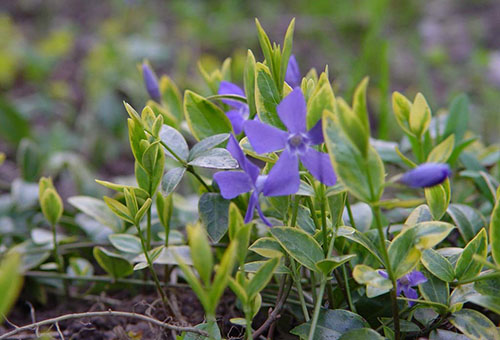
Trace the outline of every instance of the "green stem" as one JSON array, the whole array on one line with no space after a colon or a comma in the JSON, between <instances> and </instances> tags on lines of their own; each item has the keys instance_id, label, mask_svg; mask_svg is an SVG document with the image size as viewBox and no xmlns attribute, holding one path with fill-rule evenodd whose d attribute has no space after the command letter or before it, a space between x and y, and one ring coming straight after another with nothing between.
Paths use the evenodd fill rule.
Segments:
<instances>
[{"instance_id":1,"label":"green stem","mask_svg":"<svg viewBox=\"0 0 500 340\"><path fill-rule=\"evenodd\" d=\"M192 166L187 166L186 168L188 172L189 172L204 186L208 193L213 191L206 183L203 179L202 177L197 174Z\"/></svg>"},{"instance_id":2,"label":"green stem","mask_svg":"<svg viewBox=\"0 0 500 340\"><path fill-rule=\"evenodd\" d=\"M150 250L151 248L151 206L150 206L147 211L147 218L146 237L146 242L147 250Z\"/></svg>"},{"instance_id":3,"label":"green stem","mask_svg":"<svg viewBox=\"0 0 500 340\"><path fill-rule=\"evenodd\" d=\"M352 211L351 206L349 202L348 196L346 199L346 206L350 222L351 226L355 229L357 229L356 226Z\"/></svg>"},{"instance_id":4,"label":"green stem","mask_svg":"<svg viewBox=\"0 0 500 340\"><path fill-rule=\"evenodd\" d=\"M301 278L297 270L297 268L294 260L292 258L291 260L291 267L293 274L293 278L297 287L297 291L299 296L299 300L301 304L302 311L306 322L310 320L309 313L307 309L306 304L304 297L301 281Z\"/></svg>"},{"instance_id":5,"label":"green stem","mask_svg":"<svg viewBox=\"0 0 500 340\"><path fill-rule=\"evenodd\" d=\"M164 291L161 286L161 284L155 271L153 267L153 263L151 260L146 243L140 232L140 228L137 224L136 226L137 230L140 237L142 249L146 259L148 266L150 272L157 289L158 292L162 300L164 307L167 312L169 311L173 311L173 308L171 308L170 303Z\"/></svg>"},{"instance_id":6,"label":"green stem","mask_svg":"<svg viewBox=\"0 0 500 340\"><path fill-rule=\"evenodd\" d=\"M295 195L294 200L294 202L292 210L292 216L290 224L290 227L295 227L297 218L299 204L300 202L300 196Z\"/></svg>"},{"instance_id":7,"label":"green stem","mask_svg":"<svg viewBox=\"0 0 500 340\"><path fill-rule=\"evenodd\" d=\"M251 313L250 313L247 311L245 311L245 315L246 325L245 334L246 340L253 340L252 331L252 318Z\"/></svg>"},{"instance_id":8,"label":"green stem","mask_svg":"<svg viewBox=\"0 0 500 340\"><path fill-rule=\"evenodd\" d=\"M308 340L315 340L314 335L317 324L322 303L323 296L326 284L327 281L325 276L323 275L322 274L322 278L316 303L309 333Z\"/></svg>"},{"instance_id":9,"label":"green stem","mask_svg":"<svg viewBox=\"0 0 500 340\"><path fill-rule=\"evenodd\" d=\"M347 300L349 307L352 312L356 313L356 309L352 301L352 299L348 277L347 273L346 266L344 263L341 267L342 267L343 276L344 278L345 288L346 292Z\"/></svg>"},{"instance_id":10,"label":"green stem","mask_svg":"<svg viewBox=\"0 0 500 340\"><path fill-rule=\"evenodd\" d=\"M60 256L56 233L56 226L54 223L51 227L52 231L54 249L53 247L53 253L54 259L57 265L59 273L64 274L64 267L63 258ZM66 281L63 281L63 288L66 295L69 296L69 289Z\"/></svg>"},{"instance_id":11,"label":"green stem","mask_svg":"<svg viewBox=\"0 0 500 340\"><path fill-rule=\"evenodd\" d=\"M381 245L381 249L385 264L386 269L390 280L391 280L393 287L390 294L391 298L392 308L392 312L394 320L395 336L395 340L399 340L401 335L400 333L399 308L397 302L397 291L396 293L397 285L396 278L392 270L388 253L385 241L385 236L383 230L380 214L380 208L377 206L372 206L375 217L378 234L380 241Z\"/></svg>"}]
</instances>

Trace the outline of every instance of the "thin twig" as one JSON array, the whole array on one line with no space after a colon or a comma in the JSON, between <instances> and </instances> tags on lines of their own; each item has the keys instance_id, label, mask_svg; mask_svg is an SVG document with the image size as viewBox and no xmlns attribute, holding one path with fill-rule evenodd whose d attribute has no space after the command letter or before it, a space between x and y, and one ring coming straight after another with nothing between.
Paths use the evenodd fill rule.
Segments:
<instances>
[{"instance_id":1,"label":"thin twig","mask_svg":"<svg viewBox=\"0 0 500 340\"><path fill-rule=\"evenodd\" d=\"M288 285L284 284L283 287L282 294L275 307L272 311L268 316L264 323L253 333L253 340L258 339L260 335L268 329L273 322L279 318L279 314L281 311L286 301L292 285L294 280L289 280ZM282 281L285 282L285 280Z\"/></svg>"},{"instance_id":2,"label":"thin twig","mask_svg":"<svg viewBox=\"0 0 500 340\"><path fill-rule=\"evenodd\" d=\"M61 330L58 322L55 323L56 329L57 331L61 339L61 340L65 340L65 338Z\"/></svg>"},{"instance_id":3,"label":"thin twig","mask_svg":"<svg viewBox=\"0 0 500 340\"><path fill-rule=\"evenodd\" d=\"M29 330L43 326L57 323L65 320L89 317L103 317L110 316L134 318L148 322L170 330L174 330L180 332L190 332L205 336L210 336L207 332L201 330L193 327L185 327L169 324L142 314L130 313L131 312L116 311L109 310L107 311L89 312L68 314L23 326L15 329L13 331L0 335L0 339L6 339L23 331Z\"/></svg>"}]
</instances>

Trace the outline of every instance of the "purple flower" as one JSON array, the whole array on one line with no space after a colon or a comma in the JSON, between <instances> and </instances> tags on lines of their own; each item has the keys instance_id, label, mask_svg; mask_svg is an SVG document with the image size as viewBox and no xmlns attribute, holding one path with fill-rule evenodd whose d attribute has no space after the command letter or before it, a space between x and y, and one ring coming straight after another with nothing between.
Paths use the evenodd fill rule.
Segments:
<instances>
[{"instance_id":1,"label":"purple flower","mask_svg":"<svg viewBox=\"0 0 500 340\"><path fill-rule=\"evenodd\" d=\"M232 109L226 112L226 114L230 120L233 127L234 132L237 134L241 133L243 129L243 123L248 119L249 115L249 109L248 105L242 102L234 100L228 99L221 100L226 104L230 106ZM226 81L221 81L220 84L218 94L221 95L236 95L240 96L245 97L245 93L240 87L233 83Z\"/></svg>"},{"instance_id":2,"label":"purple flower","mask_svg":"<svg viewBox=\"0 0 500 340\"><path fill-rule=\"evenodd\" d=\"M274 180L269 175L260 175L260 171L258 167L247 159L233 135L231 135L227 145L227 149L238 162L240 167L244 171L224 171L214 174L214 179L217 183L220 189L222 197L226 199L232 199L243 193L251 192L249 203L245 217L245 223L249 223L253 218L254 211L256 207L260 217L266 225L272 226L263 213L259 204L259 196L261 193L265 196L274 196L289 195L295 193L283 185L290 181L293 174L282 168L280 179Z\"/></svg>"},{"instance_id":3,"label":"purple flower","mask_svg":"<svg viewBox=\"0 0 500 340\"><path fill-rule=\"evenodd\" d=\"M405 184L411 187L417 188L418 187L431 187L441 183L447 179L451 175L451 171L449 165L444 163L424 163L413 169L407 172L402 176L401 181Z\"/></svg>"},{"instance_id":4,"label":"purple flower","mask_svg":"<svg viewBox=\"0 0 500 340\"><path fill-rule=\"evenodd\" d=\"M244 125L245 132L254 150L259 153L266 153L284 149L279 158L269 173L268 180L275 184L281 183L281 191L288 193L296 193L300 186L299 159L315 178L329 186L336 184L336 177L329 156L311 147L324 142L321 120L310 130L306 131L306 102L300 88L295 88L277 107L277 111L281 120L289 131L284 131L258 121L247 121ZM289 175L287 179L282 178L285 173Z\"/></svg>"},{"instance_id":5,"label":"purple flower","mask_svg":"<svg viewBox=\"0 0 500 340\"><path fill-rule=\"evenodd\" d=\"M148 93L151 98L152 99L157 102L160 102L161 98L161 95L159 89L158 81L155 74L154 73L146 62L145 61L142 65L142 71L144 82L145 85Z\"/></svg>"},{"instance_id":6,"label":"purple flower","mask_svg":"<svg viewBox=\"0 0 500 340\"><path fill-rule=\"evenodd\" d=\"M301 85L301 76L298 64L296 59L294 55L291 55L289 61L285 76L285 81L293 88L297 87Z\"/></svg>"},{"instance_id":7,"label":"purple flower","mask_svg":"<svg viewBox=\"0 0 500 340\"><path fill-rule=\"evenodd\" d=\"M410 287L416 286L423 283L427 281L427 278L420 271L414 270L413 271L405 275L397 280L396 285L397 285L396 289L398 297L403 292L405 297L412 299L418 299L418 294L416 290ZM387 279L388 275L386 271L382 270L378 270L378 273L383 277ZM416 303L410 300L408 305L412 306Z\"/></svg>"}]
</instances>

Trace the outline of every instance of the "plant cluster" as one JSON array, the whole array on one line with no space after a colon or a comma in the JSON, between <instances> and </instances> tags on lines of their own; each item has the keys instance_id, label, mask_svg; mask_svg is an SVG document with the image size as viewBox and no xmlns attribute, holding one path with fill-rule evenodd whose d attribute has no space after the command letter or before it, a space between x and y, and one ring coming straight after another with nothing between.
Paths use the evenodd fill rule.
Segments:
<instances>
[{"instance_id":1,"label":"plant cluster","mask_svg":"<svg viewBox=\"0 0 500 340\"><path fill-rule=\"evenodd\" d=\"M283 330L304 339L401 339L428 336L432 339L500 339L495 323L500 313L500 231L499 150L484 147L468 130L468 101L464 94L455 98L446 113L435 115L420 92L412 101L397 91L391 96L394 116L405 137L399 143L373 139L367 98L368 78L357 85L350 103L333 92L327 68L319 74L313 69L303 75L292 53L293 19L281 45L272 43L257 20L257 32L264 59L260 63L249 49L244 69L242 88L231 82L230 58L219 69L209 72L201 68L203 78L212 94L206 97L189 90L182 96L169 76L158 78L146 61L140 67L150 99L140 113L127 103L129 141L134 159L135 183L97 182L113 192L102 200L86 196L70 197L68 202L83 213L77 223L87 218L85 232L95 237L102 225L113 231L99 236L110 241L108 246L94 246L93 258L115 283L144 271L151 278L166 312L182 322L183 316L164 288L175 271L197 296L205 312L205 322L179 335L178 339L194 339L199 336L215 339L223 338L217 322L217 307L227 287L236 295L241 316L230 321L245 330L245 339L272 338L280 318L287 313L293 316L294 328ZM87 259L63 255L61 247L71 247L72 239L58 233L57 225L63 223L63 204L50 179L41 178L38 191L41 210L52 231L43 246L26 242L11 248L0 270L0 302L0 314L10 306L19 288L21 277L7 280L3 272L15 273L20 260L25 271L43 264L43 270L55 270L63 283L83 277L93 280L93 266ZM199 213L193 216L177 192L187 189L179 185L183 179L193 184ZM183 224L187 235L187 246L184 241ZM258 322L258 314L264 315L264 322ZM40 253L33 260L33 248ZM44 263L51 255L52 263Z\"/></svg>"}]
</instances>

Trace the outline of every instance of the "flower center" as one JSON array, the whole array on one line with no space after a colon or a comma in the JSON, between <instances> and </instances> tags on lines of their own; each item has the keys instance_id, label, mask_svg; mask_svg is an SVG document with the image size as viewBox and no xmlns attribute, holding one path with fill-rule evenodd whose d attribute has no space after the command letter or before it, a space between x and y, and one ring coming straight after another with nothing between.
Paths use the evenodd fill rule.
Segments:
<instances>
[{"instance_id":1,"label":"flower center","mask_svg":"<svg viewBox=\"0 0 500 340\"><path fill-rule=\"evenodd\" d=\"M288 145L290 149L291 150L295 152L302 153L305 151L309 143L309 140L305 134L297 133L293 134L291 134L288 139Z\"/></svg>"},{"instance_id":2,"label":"flower center","mask_svg":"<svg viewBox=\"0 0 500 340\"><path fill-rule=\"evenodd\" d=\"M262 192L263 187L265 182L267 178L267 175L259 175L256 180L255 185L256 190L258 193Z\"/></svg>"}]
</instances>

